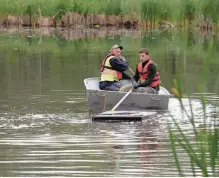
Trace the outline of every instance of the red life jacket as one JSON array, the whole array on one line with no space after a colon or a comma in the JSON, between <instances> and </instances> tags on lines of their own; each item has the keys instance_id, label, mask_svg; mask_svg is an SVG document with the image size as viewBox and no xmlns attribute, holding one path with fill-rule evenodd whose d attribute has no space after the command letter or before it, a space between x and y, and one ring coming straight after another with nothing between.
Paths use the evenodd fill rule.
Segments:
<instances>
[{"instance_id":1,"label":"red life jacket","mask_svg":"<svg viewBox=\"0 0 219 178\"><path fill-rule=\"evenodd\" d=\"M144 65L144 69L143 66L142 62L138 64L138 65L137 69L139 73L139 77L140 81L144 81L148 79L148 69L149 65L153 63L153 61L149 59L149 60L145 66ZM148 85L151 87L155 87L160 85L161 83L159 72L156 72L156 74L151 84Z\"/></svg>"},{"instance_id":2,"label":"red life jacket","mask_svg":"<svg viewBox=\"0 0 219 178\"><path fill-rule=\"evenodd\" d=\"M100 72L103 72L104 74L104 69L107 69L107 71L106 73L110 73L108 71L112 71L110 72L115 78L116 76L117 80L121 80L122 78L122 73L111 68L113 67L109 66L106 66L105 64L108 58L112 58L114 55L110 53L103 59L103 60L101 64Z\"/></svg>"}]
</instances>

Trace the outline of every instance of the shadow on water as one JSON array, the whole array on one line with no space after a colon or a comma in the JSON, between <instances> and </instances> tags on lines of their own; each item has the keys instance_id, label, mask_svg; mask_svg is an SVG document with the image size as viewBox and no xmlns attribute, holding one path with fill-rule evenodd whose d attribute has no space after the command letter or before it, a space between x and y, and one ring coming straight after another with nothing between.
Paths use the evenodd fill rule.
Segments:
<instances>
[{"instance_id":1,"label":"shadow on water","mask_svg":"<svg viewBox=\"0 0 219 178\"><path fill-rule=\"evenodd\" d=\"M79 32L73 30L68 33L66 38L55 33L41 35L34 30L28 38L30 30L26 30L22 33L13 32L13 36L7 32L0 33L0 144L0 176L7 176L174 176L178 175L171 152L168 136L167 123L171 121L171 114L175 117L190 137L191 130L187 119L181 112L179 102L175 99L171 99L169 105L169 112L160 112L141 122L115 123L106 123L92 122L88 111L86 93L83 83L83 78L99 76L99 66L101 59L108 51L110 46L115 43L122 44L125 48L125 53L130 61L130 65L135 67L137 60L136 51L143 46L149 46L152 54L161 71L162 83L169 91L171 87L172 74L184 64L189 83L188 90L193 96L192 100L194 112L196 116L195 124L201 127L203 114L200 109L201 105L194 86L199 79L198 66L194 60L180 61L179 53L173 46L181 47L179 42L184 39L181 33L181 39L172 40L178 36L177 32L158 34L154 33L150 34L157 37L155 41L148 33L137 31L121 30L99 31L102 36L83 36L79 39L76 38ZM218 114L218 84L209 76L209 82L206 86L206 91L210 102L207 106L208 123L210 128L212 114ZM85 29L79 33L85 34L92 34L98 31ZM187 170L190 161L185 157L183 164ZM210 74L218 70L218 65L212 65ZM188 98L183 100L189 111ZM195 36L193 41L195 45L199 38ZM193 175L188 170L187 175ZM176 53L172 54L174 49Z\"/></svg>"}]
</instances>

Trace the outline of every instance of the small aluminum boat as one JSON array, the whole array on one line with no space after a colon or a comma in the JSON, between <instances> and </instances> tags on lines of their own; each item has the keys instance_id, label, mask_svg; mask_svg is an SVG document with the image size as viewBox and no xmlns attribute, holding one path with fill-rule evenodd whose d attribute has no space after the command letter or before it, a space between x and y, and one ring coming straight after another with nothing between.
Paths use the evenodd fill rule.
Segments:
<instances>
[{"instance_id":1,"label":"small aluminum boat","mask_svg":"<svg viewBox=\"0 0 219 178\"><path fill-rule=\"evenodd\" d=\"M86 88L88 103L88 105L89 111L94 113L99 112L107 111L113 108L126 93L127 92L99 90L99 84L100 78L96 77L98 78L88 78L84 79L84 83ZM142 93L132 92L121 104L116 110L124 110L128 111L137 110L166 110L168 109L170 94L165 88L161 86L160 89L159 94L154 94ZM131 80L122 80L125 86L126 85L132 85Z\"/></svg>"}]
</instances>

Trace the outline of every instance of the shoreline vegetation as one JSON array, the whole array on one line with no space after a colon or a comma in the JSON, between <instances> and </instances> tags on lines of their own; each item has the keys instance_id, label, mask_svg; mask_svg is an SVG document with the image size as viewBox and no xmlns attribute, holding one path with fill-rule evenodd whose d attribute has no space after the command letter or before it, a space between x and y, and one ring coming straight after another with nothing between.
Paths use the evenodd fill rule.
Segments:
<instances>
[{"instance_id":1,"label":"shoreline vegetation","mask_svg":"<svg viewBox=\"0 0 219 178\"><path fill-rule=\"evenodd\" d=\"M173 1L165 0L118 0L67 0L63 1L59 0L50 0L46 1L42 0L1 0L0 15L0 26L4 27L19 26L24 26L36 28L39 27L76 27L74 26L91 27L116 26L128 28L144 28L149 29L161 27L167 28L180 27L186 27L193 26L198 27L202 30L211 30L219 28L219 17L217 13L219 10L219 0L171 0Z\"/></svg>"}]
</instances>

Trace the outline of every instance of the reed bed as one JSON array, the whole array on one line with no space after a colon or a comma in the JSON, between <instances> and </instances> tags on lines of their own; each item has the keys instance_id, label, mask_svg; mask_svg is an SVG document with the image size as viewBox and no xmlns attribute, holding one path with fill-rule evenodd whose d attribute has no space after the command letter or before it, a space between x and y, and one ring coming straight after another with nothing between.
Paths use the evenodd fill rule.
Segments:
<instances>
[{"instance_id":1,"label":"reed bed","mask_svg":"<svg viewBox=\"0 0 219 178\"><path fill-rule=\"evenodd\" d=\"M185 171L182 164L185 158L180 158L179 149L183 149L187 156L190 161L190 166L193 176L203 176L205 177L210 176L219 177L219 171L218 167L219 163L218 151L219 147L219 120L218 115L217 106L214 107L211 116L207 115L207 109L208 102L205 96L204 86L209 70L209 59L212 58L212 53L214 46L214 39L209 40L209 41L207 54L203 62L203 69L201 75L201 79L199 85L197 86L197 90L200 95L200 99L202 106L202 126L197 126L195 122L197 120L193 110L194 105L193 105L190 97L188 94L189 104L189 111L185 107L183 101L182 96L186 89L183 90L180 78L179 76L175 81L174 79L174 87L172 88L172 92L178 99L180 103L181 108L181 112L188 118L192 129L192 133L193 134L189 133L190 136L183 130L177 120L177 118L172 116L172 120L175 126L175 130L172 129L169 122L169 135L172 151L176 166L178 170L180 176L187 176L188 169ZM211 122L206 123L209 118L211 119ZM194 135L194 138L191 138L191 135Z\"/></svg>"},{"instance_id":2,"label":"reed bed","mask_svg":"<svg viewBox=\"0 0 219 178\"><path fill-rule=\"evenodd\" d=\"M166 26L187 26L191 24L199 26L203 29L211 29L218 24L219 17L217 13L219 10L219 0L171 0L173 1L165 0L123 0L67 0L63 1L59 0L50 0L46 1L42 0L1 0L0 13L2 21L6 20L13 21L13 18L20 17L22 20L21 24L33 25L34 22L40 19L49 18L51 22L46 24L47 26L67 24L69 20L75 18L77 22L82 21L81 23L85 25L117 25L126 23L130 23L131 26L134 21L138 26L145 27L156 27L157 24L167 21ZM69 24L69 26L76 24L75 21ZM27 19L29 19L29 24Z\"/></svg>"}]
</instances>

